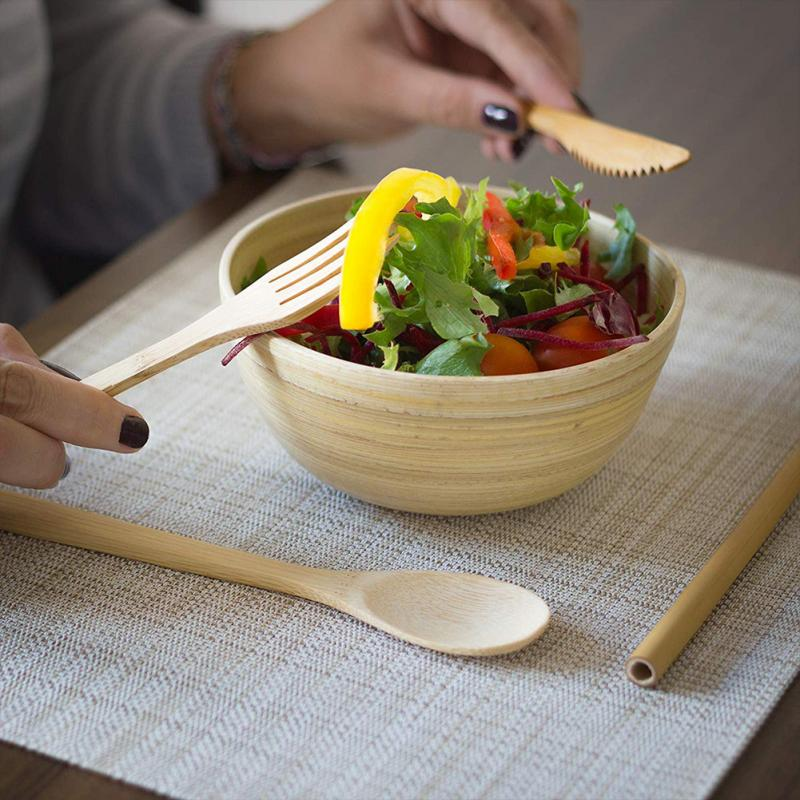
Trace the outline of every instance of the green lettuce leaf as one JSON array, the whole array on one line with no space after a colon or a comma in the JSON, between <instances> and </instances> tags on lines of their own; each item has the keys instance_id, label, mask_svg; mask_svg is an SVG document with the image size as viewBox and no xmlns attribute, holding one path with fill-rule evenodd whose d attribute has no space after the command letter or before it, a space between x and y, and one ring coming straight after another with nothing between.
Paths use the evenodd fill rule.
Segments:
<instances>
[{"instance_id":1,"label":"green lettuce leaf","mask_svg":"<svg viewBox=\"0 0 800 800\"><path fill-rule=\"evenodd\" d=\"M557 214L558 218L553 227L553 239L556 246L563 250L569 249L588 227L589 215L589 210L575 200L575 196L583 190L583 183L577 183L571 191L563 182L552 176L551 180L557 191L562 202Z\"/></svg>"},{"instance_id":2,"label":"green lettuce leaf","mask_svg":"<svg viewBox=\"0 0 800 800\"><path fill-rule=\"evenodd\" d=\"M558 179L553 177L551 181L556 190L556 194L544 194L538 191L532 193L523 185L514 182L510 183L517 193L506 200L506 207L516 219L521 219L524 227L541 232L549 245L555 245L562 249L569 249L588 227L589 210L575 200L575 196L584 188L580 182L571 189Z\"/></svg>"},{"instance_id":3,"label":"green lettuce leaf","mask_svg":"<svg viewBox=\"0 0 800 800\"><path fill-rule=\"evenodd\" d=\"M446 203L449 209L443 213L433 212L427 220L420 219L413 214L401 213L396 216L397 223L410 231L415 245L410 249L397 248L403 256L403 265L399 267L411 280L416 286L416 282L406 268L409 264L449 276L454 281L464 283L466 281L475 252L475 224L467 224L457 211L443 198L429 207Z\"/></svg>"},{"instance_id":4,"label":"green lettuce leaf","mask_svg":"<svg viewBox=\"0 0 800 800\"><path fill-rule=\"evenodd\" d=\"M393 371L397 369L399 356L399 345L395 343L388 346L379 346L383 354L383 360L382 369Z\"/></svg>"},{"instance_id":5,"label":"green lettuce leaf","mask_svg":"<svg viewBox=\"0 0 800 800\"><path fill-rule=\"evenodd\" d=\"M532 236L519 236L513 243L513 245L515 256L518 262L523 261L529 257L534 240Z\"/></svg>"},{"instance_id":6,"label":"green lettuce leaf","mask_svg":"<svg viewBox=\"0 0 800 800\"><path fill-rule=\"evenodd\" d=\"M444 197L442 197L432 203L424 202L418 202L415 207L416 211L425 214L433 215L440 214L453 214L460 217L460 212Z\"/></svg>"},{"instance_id":7,"label":"green lettuce leaf","mask_svg":"<svg viewBox=\"0 0 800 800\"><path fill-rule=\"evenodd\" d=\"M598 261L603 262L612 262L606 274L608 280L617 281L627 276L632 266L632 252L636 234L636 224L628 209L622 203L614 206L616 217L614 226L617 232L614 240L610 245L608 250L600 255Z\"/></svg>"},{"instance_id":8,"label":"green lettuce leaf","mask_svg":"<svg viewBox=\"0 0 800 800\"><path fill-rule=\"evenodd\" d=\"M570 284L564 281L558 280L555 294L555 305L559 305L594 294L595 290L587 285L578 283ZM561 314L556 317L557 321L562 321L580 312L578 308Z\"/></svg>"},{"instance_id":9,"label":"green lettuce leaf","mask_svg":"<svg viewBox=\"0 0 800 800\"><path fill-rule=\"evenodd\" d=\"M467 224L476 223L481 223L484 210L486 206L486 194L489 178L487 177L480 181L476 190L465 189L467 201L463 217ZM481 224L477 229L480 232L484 231Z\"/></svg>"},{"instance_id":10,"label":"green lettuce leaf","mask_svg":"<svg viewBox=\"0 0 800 800\"><path fill-rule=\"evenodd\" d=\"M509 294L520 294L524 291L528 291L534 289L541 289L553 293L553 279L546 280L541 278L533 272L520 273L519 275L505 291Z\"/></svg>"},{"instance_id":11,"label":"green lettuce leaf","mask_svg":"<svg viewBox=\"0 0 800 800\"><path fill-rule=\"evenodd\" d=\"M417 363L416 370L417 374L467 376L476 376L481 374L480 365L483 358L490 345L485 336L479 334L458 339L449 340L440 345L429 353Z\"/></svg>"},{"instance_id":12,"label":"green lettuce leaf","mask_svg":"<svg viewBox=\"0 0 800 800\"><path fill-rule=\"evenodd\" d=\"M257 280L264 276L267 272L265 258L261 257L258 260L256 265L250 275L244 277L241 283L240 292L245 289Z\"/></svg>"},{"instance_id":13,"label":"green lettuce leaf","mask_svg":"<svg viewBox=\"0 0 800 800\"><path fill-rule=\"evenodd\" d=\"M423 303L416 289L409 289L410 279L394 265L403 263L397 245L387 256L384 266L384 276L389 278L399 293L405 296L403 306L400 310L395 306L385 284L379 282L376 288L374 299L378 307L384 327L395 325L400 333L399 321L403 320L403 325L412 323L421 325L429 321ZM390 322L394 318L395 322Z\"/></svg>"},{"instance_id":14,"label":"green lettuce leaf","mask_svg":"<svg viewBox=\"0 0 800 800\"><path fill-rule=\"evenodd\" d=\"M441 273L420 271L412 280L424 299L425 311L434 330L442 339L459 339L474 333L486 333L487 325L472 311L473 303L473 290L467 283L457 283Z\"/></svg>"},{"instance_id":15,"label":"green lettuce leaf","mask_svg":"<svg viewBox=\"0 0 800 800\"><path fill-rule=\"evenodd\" d=\"M522 222L523 227L539 230L535 227L538 220L546 221L557 209L555 195L546 195L537 191L532 193L523 185L511 180L510 184L515 191L515 195L505 200L505 205L514 218Z\"/></svg>"},{"instance_id":16,"label":"green lettuce leaf","mask_svg":"<svg viewBox=\"0 0 800 800\"><path fill-rule=\"evenodd\" d=\"M571 284L564 281L558 281L555 296L555 301L554 305L559 305L588 296L594 293L596 290L586 284L578 283Z\"/></svg>"},{"instance_id":17,"label":"green lettuce leaf","mask_svg":"<svg viewBox=\"0 0 800 800\"><path fill-rule=\"evenodd\" d=\"M489 296L473 288L472 292L475 303L478 309L486 316L496 316L499 312L499 307L496 301Z\"/></svg>"},{"instance_id":18,"label":"green lettuce leaf","mask_svg":"<svg viewBox=\"0 0 800 800\"><path fill-rule=\"evenodd\" d=\"M407 228L413 237L414 246L410 248L396 248L397 267L413 284L428 320L438 335L444 339L460 339L471 334L487 332L487 327L472 310L480 308L481 299L476 297L472 287L466 282L476 253L475 223L467 224L458 212L443 199L433 204L421 204L417 206L432 215L425 221L412 214L402 213L397 216L397 223ZM403 309L390 313L402 313Z\"/></svg>"},{"instance_id":19,"label":"green lettuce leaf","mask_svg":"<svg viewBox=\"0 0 800 800\"><path fill-rule=\"evenodd\" d=\"M477 290L487 295L504 294L514 282L501 279L497 276L495 269L491 266L491 262L484 257L479 256L475 258L471 267L470 282Z\"/></svg>"},{"instance_id":20,"label":"green lettuce leaf","mask_svg":"<svg viewBox=\"0 0 800 800\"><path fill-rule=\"evenodd\" d=\"M538 288L547 290L552 292L552 281L548 281L541 278L534 272L520 272L514 280L503 280L498 277L493 267L484 260L479 258L473 264L470 281L473 286L483 293L492 296L496 299L496 295L517 295L524 291Z\"/></svg>"},{"instance_id":21,"label":"green lettuce leaf","mask_svg":"<svg viewBox=\"0 0 800 800\"><path fill-rule=\"evenodd\" d=\"M552 293L544 289L531 289L531 290L519 292L524 302L527 313L531 313L553 307L555 304Z\"/></svg>"},{"instance_id":22,"label":"green lettuce leaf","mask_svg":"<svg viewBox=\"0 0 800 800\"><path fill-rule=\"evenodd\" d=\"M401 333L406 329L408 322L402 317L395 314L388 314L383 317L382 323L383 329L364 334L364 338L372 342L381 348L388 347L396 338Z\"/></svg>"}]
</instances>

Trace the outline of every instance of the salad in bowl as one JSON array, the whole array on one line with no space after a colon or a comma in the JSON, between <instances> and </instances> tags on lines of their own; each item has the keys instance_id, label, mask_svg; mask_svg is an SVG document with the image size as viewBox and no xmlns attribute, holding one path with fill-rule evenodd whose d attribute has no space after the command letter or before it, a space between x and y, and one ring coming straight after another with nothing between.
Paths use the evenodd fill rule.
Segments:
<instances>
[{"instance_id":1,"label":"salad in bowl","mask_svg":"<svg viewBox=\"0 0 800 800\"><path fill-rule=\"evenodd\" d=\"M498 512L531 505L561 494L592 476L606 464L638 421L676 337L685 300L684 278L668 254L639 234L627 209L617 207L613 219L591 210L579 190L555 180L549 191L491 189L485 181L470 189L428 172L402 169L392 173L373 188L351 188L314 196L263 214L238 230L224 250L219 269L220 296L224 302L279 264L344 225L347 240L338 299L283 329L243 339L224 359L233 358L249 395L247 406L261 411L272 434L294 459L327 484L370 503L413 512L452 515Z\"/></svg>"},{"instance_id":2,"label":"salad in bowl","mask_svg":"<svg viewBox=\"0 0 800 800\"><path fill-rule=\"evenodd\" d=\"M499 376L559 369L592 361L644 342L663 316L663 307L648 305L648 275L643 263L634 261L635 222L627 207L616 205L615 240L602 251L592 249L589 234L589 201L580 198L581 183L571 188L553 177L551 192L534 191L516 182L505 200L487 188L488 178L474 188L460 189L454 181L418 170L400 169L390 174L368 195L355 199L345 217L354 221L346 254L341 297L297 323L278 330L279 334L334 358L386 370L441 376ZM242 289L268 272L262 256L241 283ZM437 197L425 203L409 192ZM225 363L243 348L236 346Z\"/></svg>"}]
</instances>

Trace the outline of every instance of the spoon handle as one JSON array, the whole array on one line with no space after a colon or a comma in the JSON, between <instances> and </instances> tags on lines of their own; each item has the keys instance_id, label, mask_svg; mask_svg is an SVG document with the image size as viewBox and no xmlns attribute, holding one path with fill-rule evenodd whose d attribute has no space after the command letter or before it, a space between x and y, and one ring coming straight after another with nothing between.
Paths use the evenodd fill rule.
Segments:
<instances>
[{"instance_id":1,"label":"spoon handle","mask_svg":"<svg viewBox=\"0 0 800 800\"><path fill-rule=\"evenodd\" d=\"M271 559L231 548L227 548L166 531L138 525L100 514L13 492L0 491L0 529L40 539L145 562L176 570L289 594L340 608L338 600L343 597L355 573L312 568Z\"/></svg>"}]
</instances>

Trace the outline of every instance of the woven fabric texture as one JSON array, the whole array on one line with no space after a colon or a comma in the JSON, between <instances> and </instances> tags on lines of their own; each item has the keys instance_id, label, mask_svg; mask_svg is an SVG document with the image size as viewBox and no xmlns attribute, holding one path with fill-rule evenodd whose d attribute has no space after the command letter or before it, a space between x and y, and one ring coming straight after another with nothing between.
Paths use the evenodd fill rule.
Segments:
<instances>
[{"instance_id":1,"label":"woven fabric texture","mask_svg":"<svg viewBox=\"0 0 800 800\"><path fill-rule=\"evenodd\" d=\"M218 349L141 385L125 396L151 423L151 442L135 457L74 450L71 476L47 496L61 502L277 558L333 568L405 568L474 571L532 587L554 611L551 628L541 640L516 655L480 660L442 656L408 645L315 603L0 533L0 738L181 798L700 798L711 792L800 668L800 506L797 501L656 692L637 688L624 677L623 662L761 490L800 434L800 281L674 250L688 280L688 306L676 345L638 426L600 474L564 496L528 510L477 518L429 518L367 506L323 485L283 454L248 401L234 366L222 369ZM86 375L187 323L216 301L215 264L230 233L266 207L260 200L70 337L47 357Z\"/></svg>"}]
</instances>

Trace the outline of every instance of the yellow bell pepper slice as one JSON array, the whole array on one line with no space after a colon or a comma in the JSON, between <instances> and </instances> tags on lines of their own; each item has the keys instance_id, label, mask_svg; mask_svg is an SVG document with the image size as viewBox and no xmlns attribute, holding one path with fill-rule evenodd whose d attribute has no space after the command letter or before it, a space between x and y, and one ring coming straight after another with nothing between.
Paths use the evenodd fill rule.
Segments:
<instances>
[{"instance_id":1,"label":"yellow bell pepper slice","mask_svg":"<svg viewBox=\"0 0 800 800\"><path fill-rule=\"evenodd\" d=\"M581 262L581 255L577 248L571 246L569 250L563 250L559 247L547 244L535 244L528 255L528 257L517 263L517 269L537 269L544 264L550 264L555 268L557 264L565 264L569 267L577 267Z\"/></svg>"},{"instance_id":2,"label":"yellow bell pepper slice","mask_svg":"<svg viewBox=\"0 0 800 800\"><path fill-rule=\"evenodd\" d=\"M544 263L550 263L554 269L560 263L564 263L571 267L579 266L580 262L580 253L575 247L568 250L562 250L556 246L540 245L533 245L527 258L517 263L517 268L522 270L529 269L536 269Z\"/></svg>"},{"instance_id":3,"label":"yellow bell pepper slice","mask_svg":"<svg viewBox=\"0 0 800 800\"><path fill-rule=\"evenodd\" d=\"M398 168L387 175L377 184L356 213L345 251L339 302L340 327L347 330L366 330L378 321L378 313L373 298L384 260L389 231L395 217L413 196L423 202L434 202L444 196L454 207L458 202L461 192L455 180L431 172L409 168Z\"/></svg>"}]
</instances>

